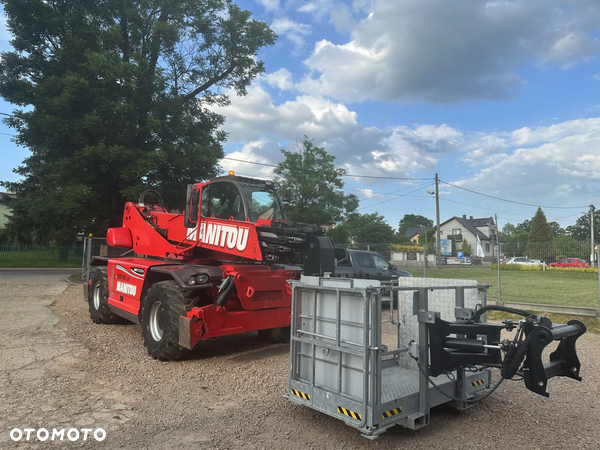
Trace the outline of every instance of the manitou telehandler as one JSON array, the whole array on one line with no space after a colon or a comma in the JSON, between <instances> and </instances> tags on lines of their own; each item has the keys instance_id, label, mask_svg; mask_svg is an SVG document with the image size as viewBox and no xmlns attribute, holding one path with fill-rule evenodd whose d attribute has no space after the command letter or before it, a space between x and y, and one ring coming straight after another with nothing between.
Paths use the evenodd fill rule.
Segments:
<instances>
[{"instance_id":1,"label":"manitou telehandler","mask_svg":"<svg viewBox=\"0 0 600 450\"><path fill-rule=\"evenodd\" d=\"M94 258L92 265L101 266L94 270L88 284L87 299L92 320L97 323L111 323L126 319L141 325L145 344L151 357L162 360L174 360L185 356L201 340L258 330L263 337L277 341L289 341L291 288L287 281L298 279L300 274L316 275L334 271L334 250L332 240L324 236L321 227L286 221L281 201L272 182L235 176L231 171L227 176L188 186L186 206L183 213L168 213L158 192L148 191L141 195L138 203L128 202L125 206L122 227L110 228L107 233L107 244L130 249L135 256L112 258ZM154 199L154 203L147 203L146 198Z\"/></svg>"}]
</instances>

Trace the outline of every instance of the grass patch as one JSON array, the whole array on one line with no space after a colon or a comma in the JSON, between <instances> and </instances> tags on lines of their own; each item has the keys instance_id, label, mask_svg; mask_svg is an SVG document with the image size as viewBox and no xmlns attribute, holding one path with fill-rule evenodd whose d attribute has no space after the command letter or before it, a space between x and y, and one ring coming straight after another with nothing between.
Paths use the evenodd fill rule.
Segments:
<instances>
[{"instance_id":1,"label":"grass patch","mask_svg":"<svg viewBox=\"0 0 600 450\"><path fill-rule=\"evenodd\" d=\"M80 273L75 273L77 274L73 274L68 277L68 280L73 283L79 283L84 282Z\"/></svg>"},{"instance_id":2,"label":"grass patch","mask_svg":"<svg viewBox=\"0 0 600 450\"><path fill-rule=\"evenodd\" d=\"M542 311L531 311L538 315L543 315L549 318L554 323L561 323L565 324L574 319L583 322L589 332L600 334L600 322L597 318L582 316L576 316L546 313ZM487 311L487 317L489 321L498 322L509 319L516 320L522 319L522 317L502 311Z\"/></svg>"},{"instance_id":3,"label":"grass patch","mask_svg":"<svg viewBox=\"0 0 600 450\"><path fill-rule=\"evenodd\" d=\"M511 302L522 302L599 308L599 283L597 274L581 274L573 277L570 272L561 273L546 271L507 271L501 273L501 295L502 301ZM479 283L492 285L488 292L488 298L498 299L498 284L497 271L488 268L470 267L453 267L451 268L427 268L427 277L436 278L465 279L475 280ZM417 277L423 277L423 269L405 269Z\"/></svg>"},{"instance_id":4,"label":"grass patch","mask_svg":"<svg viewBox=\"0 0 600 450\"><path fill-rule=\"evenodd\" d=\"M0 268L74 268L81 267L82 263L82 255L72 247L40 247L36 248L16 249L3 249L0 252Z\"/></svg>"}]
</instances>

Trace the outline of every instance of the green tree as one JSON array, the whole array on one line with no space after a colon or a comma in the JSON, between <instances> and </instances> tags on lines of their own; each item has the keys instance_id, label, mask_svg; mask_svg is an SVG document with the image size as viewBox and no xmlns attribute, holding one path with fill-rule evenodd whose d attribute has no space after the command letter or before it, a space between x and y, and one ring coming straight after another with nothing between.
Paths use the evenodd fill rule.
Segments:
<instances>
[{"instance_id":1,"label":"green tree","mask_svg":"<svg viewBox=\"0 0 600 450\"><path fill-rule=\"evenodd\" d=\"M549 222L549 225L553 231L554 237L565 235L566 233L565 229L561 227L559 223L555 221L551 221L553 222Z\"/></svg>"},{"instance_id":2,"label":"green tree","mask_svg":"<svg viewBox=\"0 0 600 450\"><path fill-rule=\"evenodd\" d=\"M410 228L425 228L429 229L433 227L433 221L421 215L409 214L405 214L403 218L399 222L398 234L401 236L405 236L406 231Z\"/></svg>"},{"instance_id":3,"label":"green tree","mask_svg":"<svg viewBox=\"0 0 600 450\"><path fill-rule=\"evenodd\" d=\"M389 244L394 242L395 235L394 230L386 221L385 218L377 213L369 214L354 214L348 219L347 223L350 229L350 237L354 243L371 244Z\"/></svg>"},{"instance_id":4,"label":"green tree","mask_svg":"<svg viewBox=\"0 0 600 450\"><path fill-rule=\"evenodd\" d=\"M505 224L500 233L501 239L504 239L504 254L508 256L524 256L529 235L529 231L525 228L530 228L530 221L527 220L516 226L509 223ZM528 226L524 226L525 223Z\"/></svg>"},{"instance_id":5,"label":"green tree","mask_svg":"<svg viewBox=\"0 0 600 450\"><path fill-rule=\"evenodd\" d=\"M588 211L577 219L575 224L567 227L565 232L579 242L589 241L591 236L590 229L590 215ZM599 243L600 233L600 211L596 210L594 214L594 241ZM589 259L588 255L585 259Z\"/></svg>"},{"instance_id":6,"label":"green tree","mask_svg":"<svg viewBox=\"0 0 600 450\"><path fill-rule=\"evenodd\" d=\"M265 23L251 19L250 14L227 0L108 0L103 2L63 0L2 0L13 51L2 53L0 64L0 96L19 107L5 122L17 131L16 143L31 150L31 155L14 171L23 177L23 181L2 184L18 194L9 228L23 240L37 239L68 241L78 232L101 234L109 227L121 224L124 201L135 198L145 187L159 190L170 207L181 207L185 200L185 185L217 175L225 133L218 130L225 118L210 111L210 105L228 105L228 97L220 91L226 88L243 96L251 80L264 71L263 63L256 58L259 49L274 43L276 36Z\"/></svg>"},{"instance_id":7,"label":"green tree","mask_svg":"<svg viewBox=\"0 0 600 450\"><path fill-rule=\"evenodd\" d=\"M542 209L539 206L531 222L531 228L527 244L526 251L527 255L531 258L535 258L546 261L554 260L555 253L552 243L554 238L554 234L551 228Z\"/></svg>"},{"instance_id":8,"label":"green tree","mask_svg":"<svg viewBox=\"0 0 600 450\"><path fill-rule=\"evenodd\" d=\"M327 231L327 235L333 238L335 245L346 244L385 244L386 246L391 243L397 243L397 236L393 229L386 221L384 217L376 213L362 215L357 213L353 213L346 219L339 224Z\"/></svg>"},{"instance_id":9,"label":"green tree","mask_svg":"<svg viewBox=\"0 0 600 450\"><path fill-rule=\"evenodd\" d=\"M472 252L471 245L466 241L468 240L464 239L461 245L461 249L463 253L464 256L471 256Z\"/></svg>"},{"instance_id":10,"label":"green tree","mask_svg":"<svg viewBox=\"0 0 600 450\"><path fill-rule=\"evenodd\" d=\"M329 229L327 231L326 235L332 238L336 246L350 244L351 242L351 229L348 223L344 221Z\"/></svg>"},{"instance_id":11,"label":"green tree","mask_svg":"<svg viewBox=\"0 0 600 450\"><path fill-rule=\"evenodd\" d=\"M344 184L342 177L346 172L344 168L334 168L335 157L327 153L324 148L316 147L311 139L305 136L302 140L296 143L292 151L282 150L285 158L274 171L278 176L277 181L283 189L288 190L290 194L289 201L285 202L287 215L290 219L307 223L324 224L332 224L340 221L357 210L359 200L354 194L345 195L342 191Z\"/></svg>"}]
</instances>

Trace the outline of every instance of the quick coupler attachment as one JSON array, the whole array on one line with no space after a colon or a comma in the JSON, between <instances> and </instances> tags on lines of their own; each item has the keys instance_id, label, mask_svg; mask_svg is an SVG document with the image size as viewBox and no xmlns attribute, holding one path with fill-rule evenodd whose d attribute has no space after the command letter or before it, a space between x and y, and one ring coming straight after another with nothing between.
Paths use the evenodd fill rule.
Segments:
<instances>
[{"instance_id":1,"label":"quick coupler attachment","mask_svg":"<svg viewBox=\"0 0 600 450\"><path fill-rule=\"evenodd\" d=\"M530 390L543 396L548 397L547 387L548 379L558 376L563 376L582 381L579 375L580 363L576 351L576 340L587 330L584 324L577 320L572 320L565 324L554 324L548 319L544 317L537 325L534 321L527 320L524 329L526 337L526 358L523 364L522 373L526 386ZM550 354L550 362L542 363L542 355L544 348L554 341L560 341L555 351Z\"/></svg>"}]
</instances>

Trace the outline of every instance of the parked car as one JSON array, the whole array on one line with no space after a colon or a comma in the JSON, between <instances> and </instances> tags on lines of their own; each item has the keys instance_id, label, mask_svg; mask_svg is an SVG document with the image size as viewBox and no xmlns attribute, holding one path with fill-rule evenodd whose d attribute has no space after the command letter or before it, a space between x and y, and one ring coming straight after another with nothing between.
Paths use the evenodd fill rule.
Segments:
<instances>
[{"instance_id":1,"label":"parked car","mask_svg":"<svg viewBox=\"0 0 600 450\"><path fill-rule=\"evenodd\" d=\"M558 261L549 264L550 267L579 267L581 268L586 267L590 267L589 263L582 259L574 258L565 258Z\"/></svg>"},{"instance_id":2,"label":"parked car","mask_svg":"<svg viewBox=\"0 0 600 450\"><path fill-rule=\"evenodd\" d=\"M406 271L398 270L396 266L392 264L380 255L374 252L358 250L335 248L336 263L335 274L342 275L357 275L366 278L388 281L402 277L410 277L413 275Z\"/></svg>"},{"instance_id":3,"label":"parked car","mask_svg":"<svg viewBox=\"0 0 600 450\"><path fill-rule=\"evenodd\" d=\"M465 256L467 257L463 257L461 261L461 265L472 265L472 260L470 256Z\"/></svg>"},{"instance_id":4,"label":"parked car","mask_svg":"<svg viewBox=\"0 0 600 450\"><path fill-rule=\"evenodd\" d=\"M532 265L540 265L541 261L540 260L536 260L525 257L512 257L503 262L505 263L503 264L511 264Z\"/></svg>"}]
</instances>

